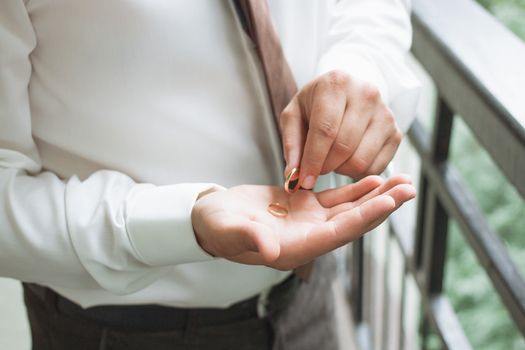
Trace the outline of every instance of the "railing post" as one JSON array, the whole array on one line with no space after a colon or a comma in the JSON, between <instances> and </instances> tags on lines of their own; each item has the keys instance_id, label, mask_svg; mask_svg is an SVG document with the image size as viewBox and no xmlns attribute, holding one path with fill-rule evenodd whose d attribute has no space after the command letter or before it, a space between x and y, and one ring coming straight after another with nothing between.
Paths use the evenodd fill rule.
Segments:
<instances>
[{"instance_id":1,"label":"railing post","mask_svg":"<svg viewBox=\"0 0 525 350\"><path fill-rule=\"evenodd\" d=\"M422 291L424 299L430 300L430 296L441 292L443 280L448 228L448 215L433 188L429 184L425 174L421 170L420 189L420 194L416 227L416 234L414 251L416 268L419 272L420 284L425 287ZM436 166L446 161L448 157L454 116L452 112L440 97L435 115L434 126L430 148L430 158ZM423 340L427 337L423 328L422 332Z\"/></svg>"},{"instance_id":2,"label":"railing post","mask_svg":"<svg viewBox=\"0 0 525 350\"><path fill-rule=\"evenodd\" d=\"M362 323L363 319L363 286L364 242L363 238L353 242L351 246L352 252L351 267L350 265L351 273L351 279L350 294L353 317L356 324Z\"/></svg>"},{"instance_id":3,"label":"railing post","mask_svg":"<svg viewBox=\"0 0 525 350\"><path fill-rule=\"evenodd\" d=\"M414 278L422 309L421 325L418 331L423 338L422 348L436 346L432 335L432 345L428 342L429 334L438 336L441 342L440 348L455 350L471 350L472 346L445 290L444 282L449 220L454 220L478 259L479 267L483 268L517 328L525 335L525 280L498 235L488 222L484 214L448 158L454 119L462 118L482 147L491 157L510 183L525 199L525 130L522 117L525 103L519 96L524 79L518 79L525 71L517 69L525 57L525 47L499 23L484 12L477 2L469 0L416 0L413 5L414 44L412 52L432 78L439 94L432 135L417 120L408 133L412 145L420 157L421 164L415 237L410 231L413 226L403 223L401 217L392 216L390 222L393 234L404 255L406 273ZM362 287L363 280L367 282L368 273L363 268L363 251L362 242L352 245L353 257L352 303L358 328L366 328L368 317L367 297L370 293ZM394 315L388 316L388 307L383 314L383 322L370 322L373 329L358 334L377 334L375 348L403 348L410 340L401 334L397 340L394 336L403 328L382 323L393 321ZM387 307L392 298L386 294L381 301L379 296L371 302ZM482 40L475 28L490 28L490 36ZM464 29L463 17L466 12L474 25ZM485 60L495 51L501 52L494 60ZM403 325L404 310L402 304L399 324ZM509 68L513 70L513 77L507 77ZM388 284L385 278L382 284L387 289Z\"/></svg>"}]
</instances>

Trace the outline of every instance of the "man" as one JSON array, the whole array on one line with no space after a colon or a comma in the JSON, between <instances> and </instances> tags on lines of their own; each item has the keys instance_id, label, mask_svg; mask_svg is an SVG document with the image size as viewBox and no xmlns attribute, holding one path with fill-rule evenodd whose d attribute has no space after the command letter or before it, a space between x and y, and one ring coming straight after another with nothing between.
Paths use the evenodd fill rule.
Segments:
<instances>
[{"instance_id":1,"label":"man","mask_svg":"<svg viewBox=\"0 0 525 350\"><path fill-rule=\"evenodd\" d=\"M33 283L25 289L35 349L230 348L330 349L335 347L327 289L332 275L328 258L317 259L312 273L300 280L290 272L369 231L416 193L406 177L399 176L386 181L368 176L356 184L318 193L311 192L320 175L334 171L357 179L382 172L394 154L413 111L418 85L402 61L411 41L408 11L403 1L270 1L270 10L299 90L280 116L283 151L273 120L259 59L234 3L226 1L151 1L11 0L0 3L0 260L0 274ZM286 159L285 174L299 167L302 190L290 196L282 190L282 156ZM267 207L274 202L287 207L286 217L272 216Z\"/></svg>"}]
</instances>

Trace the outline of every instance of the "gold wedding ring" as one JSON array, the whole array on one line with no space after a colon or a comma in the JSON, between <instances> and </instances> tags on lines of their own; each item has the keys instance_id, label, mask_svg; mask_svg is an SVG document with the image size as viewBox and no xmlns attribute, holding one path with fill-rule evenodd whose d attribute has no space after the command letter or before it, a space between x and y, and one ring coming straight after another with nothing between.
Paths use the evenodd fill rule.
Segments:
<instances>
[{"instance_id":1,"label":"gold wedding ring","mask_svg":"<svg viewBox=\"0 0 525 350\"><path fill-rule=\"evenodd\" d=\"M300 188L299 183L299 168L293 168L290 172L286 177L284 185L284 189L288 194L294 193Z\"/></svg>"},{"instance_id":2,"label":"gold wedding ring","mask_svg":"<svg viewBox=\"0 0 525 350\"><path fill-rule=\"evenodd\" d=\"M298 183L299 181L299 168L293 168L290 172L285 178L284 189L287 193L293 193L297 191L300 187ZM269 203L268 208L267 207L268 212L277 217L285 217L288 213L288 209L283 205L277 202Z\"/></svg>"},{"instance_id":3,"label":"gold wedding ring","mask_svg":"<svg viewBox=\"0 0 525 350\"><path fill-rule=\"evenodd\" d=\"M267 210L273 215L277 217L285 217L288 213L288 211L286 207L276 202L274 203L269 204Z\"/></svg>"}]
</instances>

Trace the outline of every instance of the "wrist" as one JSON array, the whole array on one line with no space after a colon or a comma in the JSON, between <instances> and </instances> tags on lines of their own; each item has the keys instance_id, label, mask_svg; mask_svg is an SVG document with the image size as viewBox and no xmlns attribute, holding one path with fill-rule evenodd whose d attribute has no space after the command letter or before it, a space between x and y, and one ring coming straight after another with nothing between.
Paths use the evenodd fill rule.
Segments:
<instances>
[{"instance_id":1,"label":"wrist","mask_svg":"<svg viewBox=\"0 0 525 350\"><path fill-rule=\"evenodd\" d=\"M217 256L212 252L211 252L204 239L203 240L203 235L206 231L202 213L202 199L206 196L210 194L222 190L226 190L223 188L214 186L203 191L198 194L196 201L192 209L191 216L192 225L195 238L198 244L204 251L212 256Z\"/></svg>"}]
</instances>

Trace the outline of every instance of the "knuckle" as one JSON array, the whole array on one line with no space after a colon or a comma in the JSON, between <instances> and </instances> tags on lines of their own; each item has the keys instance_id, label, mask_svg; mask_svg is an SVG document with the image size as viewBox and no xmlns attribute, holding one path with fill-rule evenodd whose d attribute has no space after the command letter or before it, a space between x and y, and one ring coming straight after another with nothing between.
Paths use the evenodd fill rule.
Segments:
<instances>
[{"instance_id":1,"label":"knuckle","mask_svg":"<svg viewBox=\"0 0 525 350\"><path fill-rule=\"evenodd\" d=\"M342 71L338 70L334 70L327 73L326 72L326 77L327 83L331 86L338 88L344 87L345 86L349 84L350 80L350 76L346 73Z\"/></svg>"},{"instance_id":2,"label":"knuckle","mask_svg":"<svg viewBox=\"0 0 525 350\"><path fill-rule=\"evenodd\" d=\"M361 158L353 158L351 161L351 166L353 169L355 174L359 176L361 176L365 175L369 167L369 165L367 161Z\"/></svg>"},{"instance_id":3,"label":"knuckle","mask_svg":"<svg viewBox=\"0 0 525 350\"><path fill-rule=\"evenodd\" d=\"M386 168L387 164L379 164L370 169L369 172L371 174L381 174Z\"/></svg>"},{"instance_id":4,"label":"knuckle","mask_svg":"<svg viewBox=\"0 0 525 350\"><path fill-rule=\"evenodd\" d=\"M379 101L381 97L380 94L379 90L374 86L368 83L364 83L361 89L361 93L362 97L365 101L372 102L374 103Z\"/></svg>"},{"instance_id":5,"label":"knuckle","mask_svg":"<svg viewBox=\"0 0 525 350\"><path fill-rule=\"evenodd\" d=\"M334 152L342 154L350 154L353 150L353 148L349 141L344 140L337 138L333 146Z\"/></svg>"},{"instance_id":6,"label":"knuckle","mask_svg":"<svg viewBox=\"0 0 525 350\"><path fill-rule=\"evenodd\" d=\"M286 153L287 154L295 149L295 144L290 140L283 140L283 148Z\"/></svg>"},{"instance_id":7,"label":"knuckle","mask_svg":"<svg viewBox=\"0 0 525 350\"><path fill-rule=\"evenodd\" d=\"M337 135L337 130L334 124L334 123L331 122L327 120L323 120L316 123L313 127L313 131L315 132L322 137L331 139L335 139Z\"/></svg>"},{"instance_id":8,"label":"knuckle","mask_svg":"<svg viewBox=\"0 0 525 350\"><path fill-rule=\"evenodd\" d=\"M288 124L288 121L291 119L292 115L291 109L287 108L285 108L281 113L279 119L279 125L282 131Z\"/></svg>"},{"instance_id":9,"label":"knuckle","mask_svg":"<svg viewBox=\"0 0 525 350\"><path fill-rule=\"evenodd\" d=\"M397 144L401 143L403 136L403 135L400 129L398 128L397 127L393 136L393 141Z\"/></svg>"},{"instance_id":10,"label":"knuckle","mask_svg":"<svg viewBox=\"0 0 525 350\"><path fill-rule=\"evenodd\" d=\"M394 125L396 124L396 119L394 113L388 108L386 108L386 110L384 114L384 121L389 124Z\"/></svg>"},{"instance_id":11,"label":"knuckle","mask_svg":"<svg viewBox=\"0 0 525 350\"><path fill-rule=\"evenodd\" d=\"M335 170L335 172L339 174L344 175L350 176L351 168L350 170L349 164L350 164L348 160L342 164L338 166Z\"/></svg>"}]
</instances>

